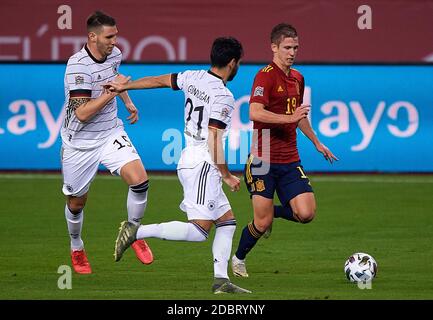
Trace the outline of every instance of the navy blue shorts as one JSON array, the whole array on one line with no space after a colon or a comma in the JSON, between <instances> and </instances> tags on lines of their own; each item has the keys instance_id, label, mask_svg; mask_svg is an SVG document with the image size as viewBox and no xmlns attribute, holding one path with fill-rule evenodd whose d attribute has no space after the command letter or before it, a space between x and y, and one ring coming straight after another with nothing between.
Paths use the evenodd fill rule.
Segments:
<instances>
[{"instance_id":1,"label":"navy blue shorts","mask_svg":"<svg viewBox=\"0 0 433 320\"><path fill-rule=\"evenodd\" d=\"M244 175L244 180L251 197L254 195L259 195L273 200L275 191L282 205L287 205L291 199L302 193L313 192L309 179L305 173L300 162L295 162L288 164L269 164L251 155L250 155L245 166Z\"/></svg>"}]
</instances>

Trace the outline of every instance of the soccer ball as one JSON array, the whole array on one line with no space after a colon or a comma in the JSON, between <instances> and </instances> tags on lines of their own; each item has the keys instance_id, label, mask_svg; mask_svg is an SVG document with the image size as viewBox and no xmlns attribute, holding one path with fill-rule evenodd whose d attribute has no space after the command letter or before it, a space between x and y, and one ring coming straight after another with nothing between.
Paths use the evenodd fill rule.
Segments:
<instances>
[{"instance_id":1,"label":"soccer ball","mask_svg":"<svg viewBox=\"0 0 433 320\"><path fill-rule=\"evenodd\" d=\"M368 282L373 280L376 275L377 271L377 263L374 258L370 255L366 253L355 253L349 257L345 263L344 267L344 271L348 280L352 282Z\"/></svg>"}]
</instances>

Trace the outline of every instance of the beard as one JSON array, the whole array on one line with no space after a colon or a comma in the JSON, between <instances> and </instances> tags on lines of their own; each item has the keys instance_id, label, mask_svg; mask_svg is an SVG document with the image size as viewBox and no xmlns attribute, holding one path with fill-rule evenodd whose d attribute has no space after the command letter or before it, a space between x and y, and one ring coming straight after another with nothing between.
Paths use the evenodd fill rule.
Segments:
<instances>
[{"instance_id":1,"label":"beard","mask_svg":"<svg viewBox=\"0 0 433 320\"><path fill-rule=\"evenodd\" d=\"M102 57L102 59L104 59L109 56L112 52L114 48L114 46L110 48L111 47L102 43L97 43L97 48Z\"/></svg>"},{"instance_id":2,"label":"beard","mask_svg":"<svg viewBox=\"0 0 433 320\"><path fill-rule=\"evenodd\" d=\"M105 51L106 56L109 56L112 52L114 48L115 47L107 47Z\"/></svg>"},{"instance_id":3,"label":"beard","mask_svg":"<svg viewBox=\"0 0 433 320\"><path fill-rule=\"evenodd\" d=\"M228 81L232 81L236 75L238 70L238 65L236 65L236 66L232 71L230 75L227 80Z\"/></svg>"}]
</instances>

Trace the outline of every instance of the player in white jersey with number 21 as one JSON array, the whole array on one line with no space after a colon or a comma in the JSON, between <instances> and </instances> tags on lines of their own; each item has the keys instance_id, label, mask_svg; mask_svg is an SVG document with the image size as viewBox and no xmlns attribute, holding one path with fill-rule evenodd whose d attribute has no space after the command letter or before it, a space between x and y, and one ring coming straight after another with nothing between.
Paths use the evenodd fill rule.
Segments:
<instances>
[{"instance_id":1,"label":"player in white jersey with number 21","mask_svg":"<svg viewBox=\"0 0 433 320\"><path fill-rule=\"evenodd\" d=\"M68 60L65 75L65 116L61 131L62 143L61 159L62 163L63 185L62 190L66 197L65 215L71 242L71 255L73 268L79 274L89 274L92 270L81 237L85 204L90 185L101 163L113 174L120 175L129 187L127 201L128 221L138 225L143 216L147 201L148 177L140 158L123 128L123 123L117 116L116 93L104 92L102 85L114 80L125 80L123 76L118 76L118 70L122 57L120 50L115 46L117 33L115 19L101 12L96 12L87 19L88 40L84 47ZM153 255L147 244L142 240L131 244L138 258L143 263L148 264L153 261ZM132 124L138 120L138 111L125 91L120 95L130 114L128 118Z\"/></svg>"},{"instance_id":2,"label":"player in white jersey with number 21","mask_svg":"<svg viewBox=\"0 0 433 320\"><path fill-rule=\"evenodd\" d=\"M115 259L119 262L125 250L137 239L156 238L168 240L203 241L207 239L211 228L214 223L216 230L212 248L214 265L214 280L212 288L213 293L249 293L250 291L239 287L230 282L227 271L236 221L228 200L222 188L222 180L234 191L238 191L240 186L239 179L230 173L226 164L223 147L225 138L230 127L232 112L234 108L234 97L225 84L235 78L243 52L241 43L234 38L225 37L214 40L211 52L211 69L182 72L153 77L145 77L132 82L110 83L104 87L115 92L122 92L126 90L170 87L175 90L182 90L185 96L184 113L186 146L183 150L177 168L178 177L183 187L184 199L179 207L188 215L188 222L173 221L163 223L137 226L126 221L122 222L115 248Z\"/></svg>"}]
</instances>

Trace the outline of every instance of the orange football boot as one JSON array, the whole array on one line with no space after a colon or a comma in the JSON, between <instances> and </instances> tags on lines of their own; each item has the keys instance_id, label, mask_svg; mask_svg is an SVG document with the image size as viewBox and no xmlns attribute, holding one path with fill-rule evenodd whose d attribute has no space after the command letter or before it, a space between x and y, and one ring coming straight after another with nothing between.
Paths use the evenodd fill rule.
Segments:
<instances>
[{"instance_id":1,"label":"orange football boot","mask_svg":"<svg viewBox=\"0 0 433 320\"><path fill-rule=\"evenodd\" d=\"M137 257L142 263L147 265L152 263L154 259L153 254L150 248L146 242L145 240L136 240L131 246L135 252L135 253Z\"/></svg>"},{"instance_id":2,"label":"orange football boot","mask_svg":"<svg viewBox=\"0 0 433 320\"><path fill-rule=\"evenodd\" d=\"M83 274L88 274L92 273L92 271L84 249L80 250L76 250L71 252L72 265L76 273Z\"/></svg>"}]
</instances>

